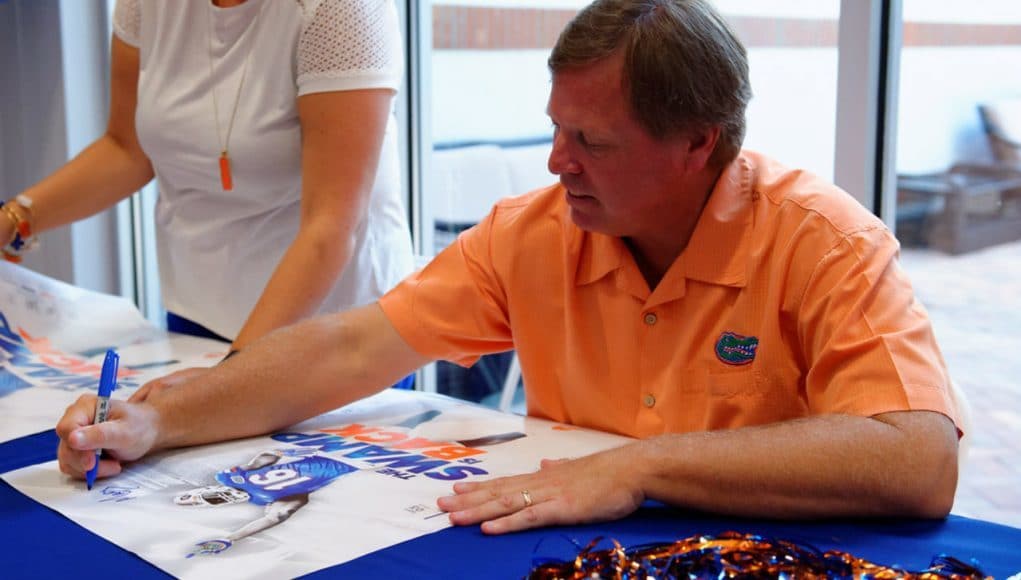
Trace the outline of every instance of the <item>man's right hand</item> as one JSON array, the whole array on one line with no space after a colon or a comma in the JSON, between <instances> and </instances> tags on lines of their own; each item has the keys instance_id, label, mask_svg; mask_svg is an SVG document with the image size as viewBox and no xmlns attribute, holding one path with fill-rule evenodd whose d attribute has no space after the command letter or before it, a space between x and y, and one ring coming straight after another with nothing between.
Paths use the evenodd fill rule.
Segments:
<instances>
[{"instance_id":1,"label":"man's right hand","mask_svg":"<svg viewBox=\"0 0 1021 580\"><path fill-rule=\"evenodd\" d=\"M94 465L96 458L95 449L101 449L105 452L97 473L98 478L107 477L121 473L122 463L140 458L153 449L158 435L158 412L147 403L133 404L120 401L111 401L107 421L97 425L92 424L96 408L96 395L83 395L67 409L55 428L60 440L57 454L61 472L83 480L87 471Z\"/></svg>"}]
</instances>

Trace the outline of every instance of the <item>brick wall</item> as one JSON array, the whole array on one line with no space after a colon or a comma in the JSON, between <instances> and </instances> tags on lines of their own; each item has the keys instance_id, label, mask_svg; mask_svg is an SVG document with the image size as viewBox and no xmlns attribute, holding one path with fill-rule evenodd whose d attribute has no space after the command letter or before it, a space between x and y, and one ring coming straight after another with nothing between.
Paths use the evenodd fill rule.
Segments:
<instances>
[{"instance_id":1,"label":"brick wall","mask_svg":"<svg viewBox=\"0 0 1021 580\"><path fill-rule=\"evenodd\" d=\"M531 8L516 9L490 7L433 5L433 45L435 49L467 50L514 50L551 48L558 34L573 16L576 11L560 9L547 10ZM729 21L747 47L813 47L836 46L838 37L838 23L834 20L804 19L731 16ZM904 46L966 46L1021 45L1021 25L929 23L909 22L904 25Z\"/></svg>"}]
</instances>

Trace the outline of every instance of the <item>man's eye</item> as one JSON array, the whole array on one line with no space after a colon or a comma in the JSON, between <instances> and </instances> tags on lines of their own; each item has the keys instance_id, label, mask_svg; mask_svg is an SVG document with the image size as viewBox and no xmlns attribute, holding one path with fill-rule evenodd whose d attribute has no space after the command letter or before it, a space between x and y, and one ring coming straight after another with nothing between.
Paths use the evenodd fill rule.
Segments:
<instances>
[{"instance_id":1,"label":"man's eye","mask_svg":"<svg viewBox=\"0 0 1021 580\"><path fill-rule=\"evenodd\" d=\"M604 146L601 144L592 142L584 133L579 132L577 138L579 143L584 147L591 150L599 149Z\"/></svg>"}]
</instances>

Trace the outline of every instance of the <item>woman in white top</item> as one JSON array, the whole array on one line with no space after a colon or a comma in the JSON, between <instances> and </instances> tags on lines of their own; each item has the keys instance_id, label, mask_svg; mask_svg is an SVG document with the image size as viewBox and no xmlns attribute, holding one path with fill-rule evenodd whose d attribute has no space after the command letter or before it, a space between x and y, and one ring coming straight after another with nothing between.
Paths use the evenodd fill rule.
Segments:
<instances>
[{"instance_id":1,"label":"woman in white top","mask_svg":"<svg viewBox=\"0 0 1021 580\"><path fill-rule=\"evenodd\" d=\"M372 302L412 269L410 238L400 192L393 100L402 76L401 44L394 0L118 0L114 17L110 117L106 133L58 171L0 208L0 244L14 239L19 219L29 225L32 235L92 215L120 201L155 177L160 188L155 218L163 299L174 326L191 321L230 341L234 351L272 330L321 311L335 311Z\"/></svg>"}]
</instances>

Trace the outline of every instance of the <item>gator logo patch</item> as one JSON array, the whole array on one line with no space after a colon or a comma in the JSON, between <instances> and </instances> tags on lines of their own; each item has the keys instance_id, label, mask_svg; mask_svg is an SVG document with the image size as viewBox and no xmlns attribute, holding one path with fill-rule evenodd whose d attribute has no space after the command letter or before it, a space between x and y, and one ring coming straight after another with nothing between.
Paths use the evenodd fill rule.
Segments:
<instances>
[{"instance_id":1,"label":"gator logo patch","mask_svg":"<svg viewBox=\"0 0 1021 580\"><path fill-rule=\"evenodd\" d=\"M730 332L724 332L717 341L715 348L715 352L717 356L722 362L732 365L743 365L751 363L754 359L759 342L757 337L748 337Z\"/></svg>"}]
</instances>

